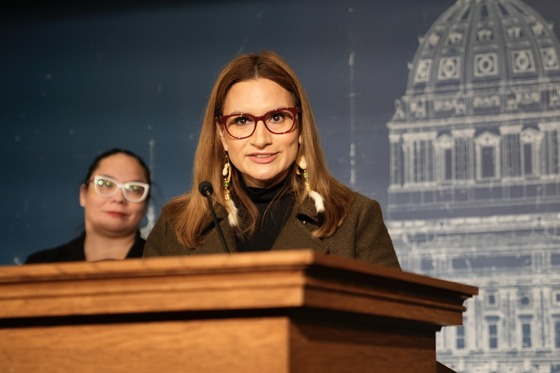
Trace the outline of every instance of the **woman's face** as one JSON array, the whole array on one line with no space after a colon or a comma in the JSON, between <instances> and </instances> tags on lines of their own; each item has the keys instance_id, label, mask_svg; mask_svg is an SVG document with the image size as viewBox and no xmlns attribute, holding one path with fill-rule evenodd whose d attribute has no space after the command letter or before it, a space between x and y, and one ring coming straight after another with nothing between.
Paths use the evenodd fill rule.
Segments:
<instances>
[{"instance_id":1,"label":"woman's face","mask_svg":"<svg viewBox=\"0 0 560 373\"><path fill-rule=\"evenodd\" d=\"M228 153L231 162L240 172L247 186L262 188L268 188L282 181L287 175L297 156L298 148L302 138L299 134L299 126L297 122L293 131L283 134L274 134L268 131L263 122L259 120L253 133L249 138L239 139L232 138L225 130L222 125L218 125L221 140L224 148ZM290 92L271 80L262 78L239 82L232 86L226 96L223 107L223 115L238 113L251 114L255 116L261 116L272 110L294 106L293 98Z\"/></svg>"},{"instance_id":2,"label":"woman's face","mask_svg":"<svg viewBox=\"0 0 560 373\"><path fill-rule=\"evenodd\" d=\"M95 232L104 236L119 238L136 232L146 211L147 200L140 202L130 202L124 197L122 189L118 189L111 197L101 197L96 192L93 183L93 179L95 175L107 176L121 183L133 181L148 182L144 170L135 158L125 154L117 153L101 160L98 167L92 174L88 187L82 186L80 190L80 205L84 208L85 224L86 232Z\"/></svg>"}]
</instances>

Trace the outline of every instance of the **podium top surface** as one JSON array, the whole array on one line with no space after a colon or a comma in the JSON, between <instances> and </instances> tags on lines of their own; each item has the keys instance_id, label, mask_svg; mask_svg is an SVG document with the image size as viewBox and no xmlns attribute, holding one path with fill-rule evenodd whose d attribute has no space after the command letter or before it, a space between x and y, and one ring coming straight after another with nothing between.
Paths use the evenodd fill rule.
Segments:
<instances>
[{"instance_id":1,"label":"podium top surface","mask_svg":"<svg viewBox=\"0 0 560 373\"><path fill-rule=\"evenodd\" d=\"M0 267L0 319L57 316L169 312L214 311L227 310L311 308L397 319L417 321L438 326L462 324L463 301L477 294L478 288L471 286L344 258L320 255L312 250L287 250L289 251L146 258L117 261L60 263Z\"/></svg>"}]
</instances>

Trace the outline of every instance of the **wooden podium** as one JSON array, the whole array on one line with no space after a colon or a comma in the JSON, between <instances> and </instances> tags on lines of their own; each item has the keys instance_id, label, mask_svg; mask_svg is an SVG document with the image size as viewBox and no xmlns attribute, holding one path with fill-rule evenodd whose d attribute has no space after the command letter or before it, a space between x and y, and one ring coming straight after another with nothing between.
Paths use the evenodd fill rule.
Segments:
<instances>
[{"instance_id":1,"label":"wooden podium","mask_svg":"<svg viewBox=\"0 0 560 373\"><path fill-rule=\"evenodd\" d=\"M0 268L0 372L227 372L381 372L443 372L451 370L436 362L435 334L443 326L461 324L465 300L477 293L477 288L346 259L322 256L306 250L226 255L189 256L86 263L42 264Z\"/></svg>"}]
</instances>

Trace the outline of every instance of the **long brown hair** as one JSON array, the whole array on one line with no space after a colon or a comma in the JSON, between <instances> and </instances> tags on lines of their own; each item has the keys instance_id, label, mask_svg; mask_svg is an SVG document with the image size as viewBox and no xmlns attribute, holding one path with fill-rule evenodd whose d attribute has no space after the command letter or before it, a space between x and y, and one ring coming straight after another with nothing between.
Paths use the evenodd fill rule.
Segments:
<instances>
[{"instance_id":1,"label":"long brown hair","mask_svg":"<svg viewBox=\"0 0 560 373\"><path fill-rule=\"evenodd\" d=\"M353 200L353 192L334 178L327 167L310 104L303 87L293 70L279 55L270 51L264 51L254 54L244 54L231 61L220 73L213 87L205 113L198 144L195 154L191 192L175 198L166 206L175 222L175 231L179 242L187 248L195 248L200 241L201 234L210 221L205 198L197 192L200 181L208 180L215 186L223 186L221 171L226 160L226 154L219 137L216 118L222 114L222 108L229 89L238 82L261 78L271 79L293 95L294 104L301 109L297 129L302 138L298 156L304 155L306 159L310 187L324 197L325 208L321 226L312 234L316 237L327 237L333 234L345 218ZM256 227L258 215L257 209L245 193L239 182L240 174L232 164L233 175L230 190L236 201L237 207L244 212L243 226L237 228L238 234L250 236ZM295 161L289 177L292 181L287 183L296 197L296 207L302 204L305 198L302 176L296 174L297 166ZM215 187L214 202L224 205L224 189Z\"/></svg>"}]
</instances>

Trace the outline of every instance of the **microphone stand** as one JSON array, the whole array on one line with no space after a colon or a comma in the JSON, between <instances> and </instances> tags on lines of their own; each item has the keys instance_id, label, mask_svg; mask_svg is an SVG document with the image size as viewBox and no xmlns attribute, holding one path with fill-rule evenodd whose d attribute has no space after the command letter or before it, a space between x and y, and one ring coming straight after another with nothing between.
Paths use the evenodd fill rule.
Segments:
<instances>
[{"instance_id":1,"label":"microphone stand","mask_svg":"<svg viewBox=\"0 0 560 373\"><path fill-rule=\"evenodd\" d=\"M228 247L224 236L216 216L211 197L213 193L213 188L211 183L207 181L202 181L199 186L199 191L207 200L212 220L215 225L225 253L232 254Z\"/></svg>"}]
</instances>

